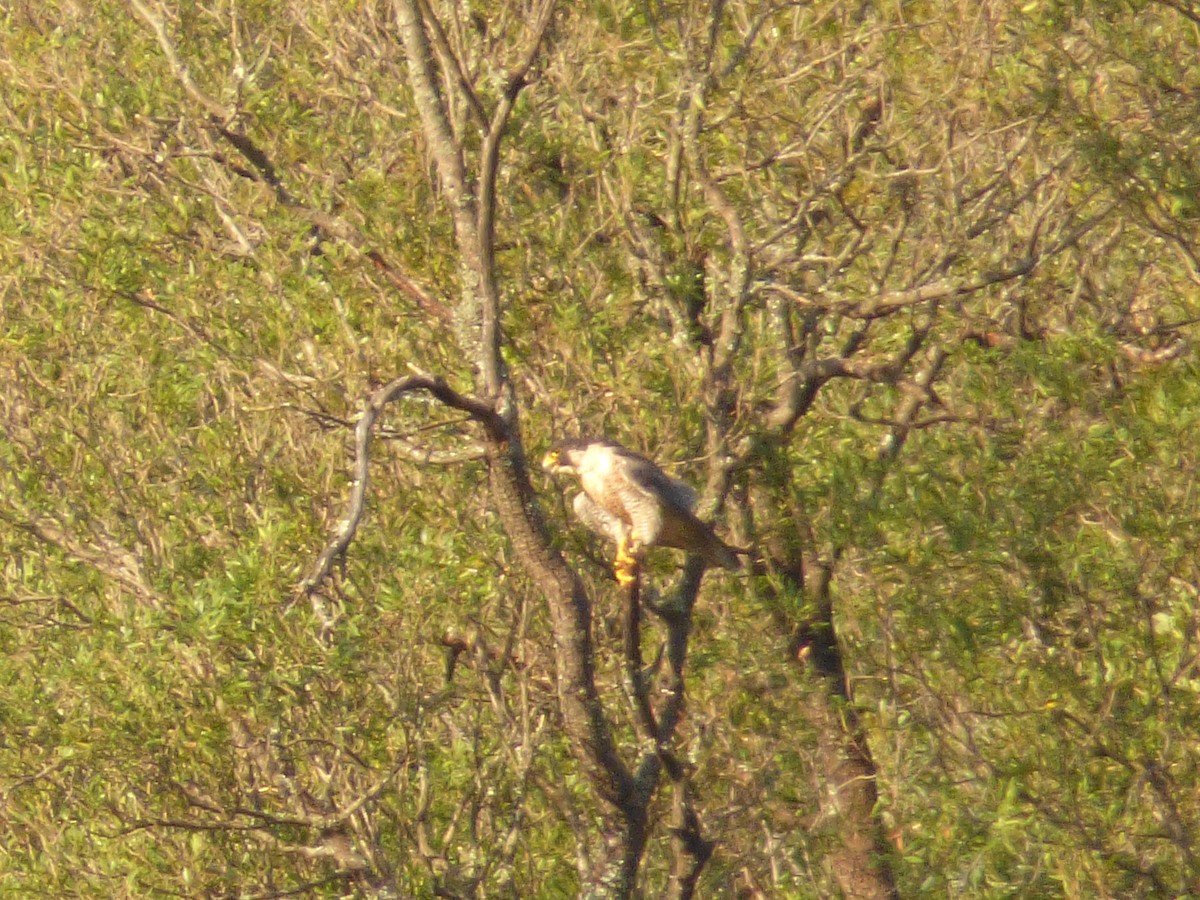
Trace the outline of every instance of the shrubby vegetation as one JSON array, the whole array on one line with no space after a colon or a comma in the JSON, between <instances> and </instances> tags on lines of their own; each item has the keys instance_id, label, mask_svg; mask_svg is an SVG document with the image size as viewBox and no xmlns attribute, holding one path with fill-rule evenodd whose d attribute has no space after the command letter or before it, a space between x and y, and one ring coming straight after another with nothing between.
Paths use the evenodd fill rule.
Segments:
<instances>
[{"instance_id":1,"label":"shrubby vegetation","mask_svg":"<svg viewBox=\"0 0 1200 900\"><path fill-rule=\"evenodd\" d=\"M1200 9L1190 0L935 4L426 2L339 4L49 0L1 9L0 294L0 892L14 896L690 896L1179 896L1200 892L1200 519L1197 492L1200 385L1194 346L1200 314ZM669 550L651 554L638 595L624 596L611 579L611 550L577 526L561 486L530 465L556 437L599 432L650 455L703 491L702 509L748 557L744 573L702 572Z\"/></svg>"}]
</instances>

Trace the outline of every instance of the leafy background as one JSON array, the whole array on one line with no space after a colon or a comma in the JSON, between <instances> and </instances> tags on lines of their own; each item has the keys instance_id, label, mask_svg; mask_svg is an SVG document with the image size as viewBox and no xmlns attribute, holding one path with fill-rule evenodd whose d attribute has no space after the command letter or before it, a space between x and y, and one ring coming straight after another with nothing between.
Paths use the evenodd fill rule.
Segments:
<instances>
[{"instance_id":1,"label":"leafy background","mask_svg":"<svg viewBox=\"0 0 1200 900\"><path fill-rule=\"evenodd\" d=\"M902 895L1128 897L1200 893L1197 455L1200 174L1200 11L1187 1L1023 4L585 3L561 9L506 134L500 171L497 254L507 345L531 457L566 433L605 432L700 485L713 427L741 463L721 530L753 549L803 539L806 563L836 563L832 614L854 714L875 760L884 857ZM484 463L431 464L423 454L471 446L472 424L431 402L409 397L387 414L366 517L339 580L336 627L325 637L295 589L345 510L355 416L372 387L412 369L469 384L474 369L438 306L453 307L459 276L447 199L436 187L389 4L61 2L1 6L0 383L0 891L10 896L329 895L573 896L604 849L606 808L591 794L559 726L546 610L515 560L487 496ZM710 896L829 896L835 889L837 827L822 788L820 679L795 663L794 628L820 613L768 566L753 576L710 575L695 617L683 746L715 853L700 886ZM432 4L481 104L494 105L530 18L523 4ZM617 613L602 547L573 525L558 484L534 478L561 545L594 587L599 676L628 742L636 740L621 686ZM748 257L753 267L724 383L712 378L724 306ZM815 374L782 439L764 437L803 356L842 368ZM652 896L667 880L665 836L648 849L642 880ZM478 149L465 99L446 89L464 147ZM668 580L679 560L654 555L649 577ZM222 130L249 138L267 164L241 152ZM730 210L753 251L731 239ZM407 278L434 306L397 287Z\"/></svg>"}]
</instances>

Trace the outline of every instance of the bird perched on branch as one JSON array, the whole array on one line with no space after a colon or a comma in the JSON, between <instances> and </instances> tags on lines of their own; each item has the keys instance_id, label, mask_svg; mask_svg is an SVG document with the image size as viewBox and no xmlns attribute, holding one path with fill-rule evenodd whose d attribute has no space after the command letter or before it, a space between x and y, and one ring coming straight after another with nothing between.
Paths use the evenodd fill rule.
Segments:
<instances>
[{"instance_id":1,"label":"bird perched on branch","mask_svg":"<svg viewBox=\"0 0 1200 900\"><path fill-rule=\"evenodd\" d=\"M558 443L542 459L543 468L554 474L569 474L578 477L583 490L574 499L572 507L584 526L617 543L614 571L618 581L624 588L634 583L644 548L654 546L672 547L702 556L707 564L733 570L741 567L735 551L721 540L709 525L697 518L693 511L697 495L688 485L667 475L649 459L604 439L580 439Z\"/></svg>"}]
</instances>

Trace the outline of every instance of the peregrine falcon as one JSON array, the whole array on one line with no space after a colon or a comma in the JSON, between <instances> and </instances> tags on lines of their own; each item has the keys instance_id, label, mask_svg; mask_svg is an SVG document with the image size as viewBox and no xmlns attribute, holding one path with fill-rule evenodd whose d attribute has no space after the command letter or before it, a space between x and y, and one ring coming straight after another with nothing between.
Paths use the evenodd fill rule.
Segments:
<instances>
[{"instance_id":1,"label":"peregrine falcon","mask_svg":"<svg viewBox=\"0 0 1200 900\"><path fill-rule=\"evenodd\" d=\"M559 443L544 456L543 468L554 474L571 474L579 477L583 490L574 498L573 505L576 514L586 527L617 543L615 572L618 582L626 587L634 582L644 547L666 546L701 555L707 564L733 570L740 568L740 562L734 550L724 543L709 526L694 516L696 494L689 486L668 476L652 461L609 441L601 439L581 439Z\"/></svg>"}]
</instances>

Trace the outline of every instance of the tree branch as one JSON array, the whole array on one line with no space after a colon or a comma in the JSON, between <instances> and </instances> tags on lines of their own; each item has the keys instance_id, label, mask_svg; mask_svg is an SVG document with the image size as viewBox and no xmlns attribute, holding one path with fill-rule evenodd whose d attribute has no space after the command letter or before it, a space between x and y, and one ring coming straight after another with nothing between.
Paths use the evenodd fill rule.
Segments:
<instances>
[{"instance_id":1,"label":"tree branch","mask_svg":"<svg viewBox=\"0 0 1200 900\"><path fill-rule=\"evenodd\" d=\"M464 217L474 218L475 197L469 187L464 159L439 90L430 44L424 27L422 13L417 0L394 0L393 5L406 54L413 98L432 152L442 184L447 193L457 227Z\"/></svg>"},{"instance_id":2,"label":"tree branch","mask_svg":"<svg viewBox=\"0 0 1200 900\"><path fill-rule=\"evenodd\" d=\"M590 603L581 580L554 548L530 485L528 464L521 444L515 402L500 354L499 291L495 280L494 243L495 194L500 145L512 106L535 60L555 7L552 0L543 1L526 54L509 76L485 139L480 162L478 195L469 185L463 153L438 90L434 61L417 0L394 0L393 4L407 56L412 92L436 166L450 203L459 255L460 301L455 313L455 328L461 348L476 360L484 391L501 409L487 408L495 420L488 429L487 458L492 496L502 523L524 568L549 602L554 638L559 700L567 732L600 796L619 810L627 828L645 844L645 804L636 797L634 780L620 757L595 682ZM622 882L625 896L632 892L640 850ZM345 527L324 556L326 569L344 543Z\"/></svg>"},{"instance_id":3,"label":"tree branch","mask_svg":"<svg viewBox=\"0 0 1200 900\"><path fill-rule=\"evenodd\" d=\"M624 589L625 605L623 627L623 637L626 681L631 692L637 714L638 726L644 736L657 744L660 732L650 699L641 646L641 573L637 571L633 582Z\"/></svg>"},{"instance_id":4,"label":"tree branch","mask_svg":"<svg viewBox=\"0 0 1200 900\"><path fill-rule=\"evenodd\" d=\"M480 154L478 222L474 237L478 244L478 275L480 282L481 368L487 393L498 397L505 383L501 353L500 305L499 290L495 277L495 235L496 181L499 168L499 149L515 102L538 56L543 39L552 19L556 4L555 0L543 0L532 28L532 34L521 60L506 76L503 92L491 119ZM469 235L460 235L461 241Z\"/></svg>"},{"instance_id":5,"label":"tree branch","mask_svg":"<svg viewBox=\"0 0 1200 900\"><path fill-rule=\"evenodd\" d=\"M167 34L165 25L161 16L153 12L139 0L128 0L131 7L150 27L154 34L173 74L190 97L220 122L230 122L236 113L224 107L199 89L193 80L187 67L179 58L171 41Z\"/></svg>"},{"instance_id":6,"label":"tree branch","mask_svg":"<svg viewBox=\"0 0 1200 900\"><path fill-rule=\"evenodd\" d=\"M488 405L454 391L443 379L425 375L411 375L396 379L376 391L367 401L356 426L354 478L346 515L340 521L334 536L322 552L310 573L299 585L299 594L312 601L326 579L331 575L335 564L343 559L354 538L365 511L370 465L370 449L376 422L386 406L408 393L426 391L447 406L464 412L483 426L492 440L503 441L506 434L506 426L494 410Z\"/></svg>"},{"instance_id":7,"label":"tree branch","mask_svg":"<svg viewBox=\"0 0 1200 900\"><path fill-rule=\"evenodd\" d=\"M493 442L488 444L490 481L496 508L521 563L549 603L554 637L559 698L566 729L575 747L579 750L601 797L625 814L636 813L634 781L616 749L612 733L595 683L594 652L591 631L591 604L580 578L552 545L549 532L533 495L524 458L516 454L520 447Z\"/></svg>"},{"instance_id":8,"label":"tree branch","mask_svg":"<svg viewBox=\"0 0 1200 900\"><path fill-rule=\"evenodd\" d=\"M422 18L428 23L434 44L444 66L453 70L454 79L480 129L486 129L488 124L488 115L476 92L462 60L453 50L445 31L432 8L427 0L419 0Z\"/></svg>"}]
</instances>

